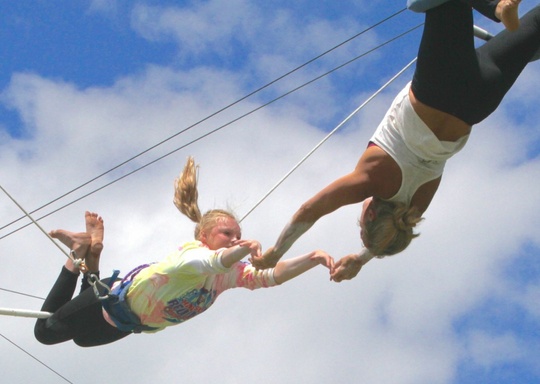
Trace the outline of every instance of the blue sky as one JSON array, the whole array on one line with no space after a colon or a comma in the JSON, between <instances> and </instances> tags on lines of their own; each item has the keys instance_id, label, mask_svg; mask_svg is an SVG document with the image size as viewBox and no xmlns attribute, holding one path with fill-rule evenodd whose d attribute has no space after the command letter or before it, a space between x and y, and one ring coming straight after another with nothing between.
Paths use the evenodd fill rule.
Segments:
<instances>
[{"instance_id":1,"label":"blue sky","mask_svg":"<svg viewBox=\"0 0 540 384\"><path fill-rule=\"evenodd\" d=\"M88 374L70 359L91 363L95 381L165 382L278 383L535 383L540 381L540 366L536 358L540 349L539 184L538 136L540 63L530 64L497 112L475 128L466 148L448 163L442 185L420 228L421 236L400 256L369 262L354 280L338 284L328 281L327 271L318 268L278 288L253 292L237 290L224 293L212 309L190 322L154 335L140 335L100 348L82 349L71 343L44 347L32 338L33 320L0 316L1 334L76 384L88 381ZM0 5L0 183L28 210L32 211L226 106L405 7L405 2L375 0L254 2L249 0L169 1L20 1ZM191 145L186 144L423 22L422 15L404 12L277 83L36 213L43 216L85 194L92 194L40 220L42 227L82 230L84 210L97 211L107 224L102 273L118 268L124 271L164 256L192 234L192 224L172 208L172 182L189 154L200 164L200 204L202 208L230 207L241 217L337 124L415 57L421 28L284 98ZM243 233L269 247L300 204L329 182L351 170L392 99L413 74L408 70L355 116L242 222ZM45 297L65 258L33 225L14 232L21 224L7 225L22 214L6 196L0 198L0 282L0 307L38 309L42 301L4 291L9 290ZM321 247L337 258L358 250L357 205L341 209L316 224L290 251L290 256ZM2 338L0 369L6 382L62 383L61 379ZM168 153L172 154L120 181L115 179ZM476 15L477 24L495 33L502 27ZM523 1L522 12L531 8L534 2ZM108 364L122 354L114 370Z\"/></svg>"},{"instance_id":2,"label":"blue sky","mask_svg":"<svg viewBox=\"0 0 540 384\"><path fill-rule=\"evenodd\" d=\"M150 44L144 39L129 32L129 20L116 14L128 10L119 5L115 12L107 17L98 11L92 11L87 1L60 2L49 2L41 1L33 2L24 1L2 4L2 36L8 44L2 46L2 62L5 69L2 73L2 84L5 86L14 71L27 71L38 72L49 77L58 78L75 83L82 87L94 85L111 85L118 76L139 70L149 63L170 63L171 49L165 42L161 44Z\"/></svg>"},{"instance_id":3,"label":"blue sky","mask_svg":"<svg viewBox=\"0 0 540 384\"><path fill-rule=\"evenodd\" d=\"M2 88L8 84L14 72L29 72L38 73L44 76L73 83L80 87L111 85L117 77L142 70L148 64L162 64L171 62L172 51L171 45L166 42L151 44L139 36L129 33L129 20L120 15L127 10L125 2L110 2L114 12L106 15L92 8L89 1L58 2L36 1L22 1L20 2L5 2L2 6L2 38L5 43L0 50L0 57L3 69L0 74ZM9 131L15 135L21 134L19 124L8 124ZM10 110L4 110L3 114L8 114Z\"/></svg>"}]
</instances>

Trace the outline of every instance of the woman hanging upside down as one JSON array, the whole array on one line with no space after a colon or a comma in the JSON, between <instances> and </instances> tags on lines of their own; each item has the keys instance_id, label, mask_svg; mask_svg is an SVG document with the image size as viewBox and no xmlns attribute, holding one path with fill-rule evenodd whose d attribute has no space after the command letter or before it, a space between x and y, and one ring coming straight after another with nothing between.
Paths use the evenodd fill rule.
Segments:
<instances>
[{"instance_id":1,"label":"woman hanging upside down","mask_svg":"<svg viewBox=\"0 0 540 384\"><path fill-rule=\"evenodd\" d=\"M105 283L114 283L112 293L117 297L125 299L113 304L106 300L101 303L91 286L86 275L83 279L80 294L73 298L80 270L68 259L41 310L51 313L52 317L36 320L35 331L36 339L45 344L54 344L70 340L81 346L93 346L111 343L132 333L160 331L166 327L184 322L208 309L222 292L230 288L243 287L251 290L279 285L320 264L333 269L333 259L323 251L315 251L287 260L281 261L272 269L258 271L248 263L240 261L247 255L254 257L260 255L260 244L254 240L243 240L238 222L230 212L217 209L201 214L197 202L197 183L194 161L190 158L175 185L175 204L179 210L196 223L195 240L184 243L163 261L141 266L135 269L120 282L103 279ZM103 245L104 226L101 217L94 213L86 212L86 232L76 233L63 230L52 231L49 235L60 240L79 256L84 256L88 275L99 275L99 260Z\"/></svg>"},{"instance_id":2,"label":"woman hanging upside down","mask_svg":"<svg viewBox=\"0 0 540 384\"><path fill-rule=\"evenodd\" d=\"M486 0L409 0L409 7L426 11L424 28L413 79L396 97L352 172L334 181L303 204L282 231L276 243L261 257L252 257L253 266L261 269L273 266L300 236L304 233L319 219L343 206L363 202L360 222L360 236L364 246L359 253L345 256L337 262L331 277L337 282L355 277L363 265L373 258L396 254L404 250L416 235L413 230L430 204L438 188L446 160L461 150L467 141L473 125L483 121L495 110L529 61L540 48L540 7L535 7L519 21L518 16L519 0L490 1ZM474 44L472 7L494 21L502 21L507 28L477 49ZM439 6L428 9L430 4Z\"/></svg>"}]
</instances>

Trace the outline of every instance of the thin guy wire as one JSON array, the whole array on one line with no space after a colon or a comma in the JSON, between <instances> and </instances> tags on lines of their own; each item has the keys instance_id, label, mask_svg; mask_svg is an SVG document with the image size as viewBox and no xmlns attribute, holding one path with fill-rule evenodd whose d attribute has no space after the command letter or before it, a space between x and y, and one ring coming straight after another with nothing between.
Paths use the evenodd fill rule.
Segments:
<instances>
[{"instance_id":1,"label":"thin guy wire","mask_svg":"<svg viewBox=\"0 0 540 384\"><path fill-rule=\"evenodd\" d=\"M36 225L39 230L65 255L70 259L72 259L71 255L69 254L53 239L22 206L9 194L7 190L5 190L0 184L0 188L8 197L31 221L34 225Z\"/></svg>"},{"instance_id":2,"label":"thin guy wire","mask_svg":"<svg viewBox=\"0 0 540 384\"><path fill-rule=\"evenodd\" d=\"M29 212L32 214L71 194L130 162L167 142L217 115L234 106L265 89L279 81L303 68L361 35L391 19L405 11L406 7L399 11L383 19L337 45L327 50L297 67L282 75L263 86L249 93L243 97L228 105L216 111L204 118L196 122L173 135L159 142L104 172L84 183L41 206ZM13 221L0 227L1 230L12 225L26 217L22 216Z\"/></svg>"},{"instance_id":3,"label":"thin guy wire","mask_svg":"<svg viewBox=\"0 0 540 384\"><path fill-rule=\"evenodd\" d=\"M389 85L398 77L416 62L416 58L415 58L394 76L348 116L339 124L328 134L305 156L279 181L240 219L240 223L242 221L254 210L281 184L304 162L323 144L336 132L347 122L366 105Z\"/></svg>"},{"instance_id":4,"label":"thin guy wire","mask_svg":"<svg viewBox=\"0 0 540 384\"><path fill-rule=\"evenodd\" d=\"M403 33L356 57L333 69L311 80L252 110L234 119L179 147L151 161L96 189L36 219L38 221L51 215L113 184L165 158L194 143L199 141L224 128L287 96L299 90L344 67L374 51L402 37L423 25L419 24ZM31 225L31 223L28 223L0 237L1 240Z\"/></svg>"},{"instance_id":5,"label":"thin guy wire","mask_svg":"<svg viewBox=\"0 0 540 384\"><path fill-rule=\"evenodd\" d=\"M67 382L73 384L73 382L72 382L58 372L53 369L49 366L28 352L12 341L2 334L0 332L0 336L17 348L36 361L58 376Z\"/></svg>"}]
</instances>

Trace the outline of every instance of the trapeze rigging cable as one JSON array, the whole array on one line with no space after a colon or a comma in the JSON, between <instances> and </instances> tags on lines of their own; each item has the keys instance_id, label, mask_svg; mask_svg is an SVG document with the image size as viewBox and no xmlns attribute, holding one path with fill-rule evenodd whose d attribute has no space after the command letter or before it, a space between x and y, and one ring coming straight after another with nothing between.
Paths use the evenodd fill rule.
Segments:
<instances>
[{"instance_id":1,"label":"trapeze rigging cable","mask_svg":"<svg viewBox=\"0 0 540 384\"><path fill-rule=\"evenodd\" d=\"M253 206L239 221L243 220L252 212L280 185L303 163L321 146L355 115L366 105L391 84L396 79L416 62L417 58L415 58L410 62L374 93L363 103L350 114L329 133L307 154L288 172Z\"/></svg>"},{"instance_id":2,"label":"trapeze rigging cable","mask_svg":"<svg viewBox=\"0 0 540 384\"><path fill-rule=\"evenodd\" d=\"M364 53L302 85L255 109L210 132L175 150L127 174L68 204L69 205L86 197L91 194L104 188L161 159L214 132L266 106L327 75L343 67L377 49L401 37L422 25L420 24L407 31ZM417 59L414 59L395 75L384 85L355 110L343 121L339 124L298 163L259 200L240 220L241 222L250 214L289 176L340 128L366 105L414 63ZM46 217L58 211L58 209L36 220L33 219L28 212L14 200L4 188L0 184L0 189L23 211L26 217L30 218L30 223L0 238L1 239L33 223L58 247L69 257L60 247L39 225L36 221ZM44 300L42 298L20 292L0 288L0 290L16 294L28 296Z\"/></svg>"},{"instance_id":3,"label":"trapeze rigging cable","mask_svg":"<svg viewBox=\"0 0 540 384\"><path fill-rule=\"evenodd\" d=\"M414 59L395 75L384 85L355 110L343 121L338 125L318 144L306 155L255 204L240 220L241 222L250 214L308 158L338 130L349 120L382 91L414 63L416 59ZM90 195L128 176L149 165L162 159L204 137L202 136L183 146L141 167L136 169L129 173L73 201L35 220L30 217L30 214L23 210L25 217L27 216L33 221L1 237L2 239L17 231L30 225L36 221L40 220ZM237 121L242 118L291 93L339 69L357 59L381 47L381 45L367 52L364 53L335 68L304 84L257 108L206 134L206 136ZM387 44L399 38L420 26L419 25L385 42ZM35 298L44 299L38 297L15 291L0 288L1 290L21 295L30 296ZM12 197L8 195L21 209L23 209L19 204L14 201ZM6 194L8 193L0 186ZM41 229L42 233L45 230Z\"/></svg>"},{"instance_id":4,"label":"trapeze rigging cable","mask_svg":"<svg viewBox=\"0 0 540 384\"><path fill-rule=\"evenodd\" d=\"M16 294L24 296L41 300L45 300L45 298L38 296L33 295L20 292L3 288L0 288L0 291Z\"/></svg>"},{"instance_id":5,"label":"trapeze rigging cable","mask_svg":"<svg viewBox=\"0 0 540 384\"><path fill-rule=\"evenodd\" d=\"M416 57L398 72L350 114L329 133L310 151L286 174L239 220L242 221L248 216L276 189L302 164L319 148L365 106L385 89L396 79L414 64L416 60ZM41 219L51 214L51 213L36 220L0 185L0 189L15 203L32 222L25 226L33 224L37 226L67 257L73 259L72 255L65 252L48 234L36 221ZM34 311L15 310L0 308L0 315L7 315L33 317L47 317L47 313ZM331 72L340 68L361 57L361 55L340 66L300 86L303 87L312 82L315 81ZM101 189L141 169L141 167L101 187ZM175 152L180 149L177 149L143 166L145 167ZM206 134L206 136L245 116L242 116ZM298 87L277 98L281 98L297 90ZM248 112L249 114L269 104L268 103ZM5 290L14 293L23 295L32 296L20 292ZM87 196L86 195L75 201L77 201ZM392 40L399 38L399 35ZM276 98L269 103L276 101ZM203 136L195 140L200 140ZM410 31L404 32L409 34ZM1 239L7 236L0 237ZM388 40L385 44L389 43ZM378 48L374 48L372 51Z\"/></svg>"},{"instance_id":6,"label":"trapeze rigging cable","mask_svg":"<svg viewBox=\"0 0 540 384\"><path fill-rule=\"evenodd\" d=\"M52 200L29 212L33 214L75 192L136 159L180 135L225 111L265 89L303 68L342 46L380 25L404 12L407 8L404 8L371 25L358 33L291 70L233 102L216 111L167 138L149 147L143 151L125 160L108 170L96 176ZM60 210L87 196L104 188L113 183L108 183L103 187L99 188L92 192L79 198L60 208ZM26 217L22 216L0 227L0 231L16 223ZM143 166L127 174L126 176L130 175L146 167L147 166ZM56 210L37 219L39 220L59 210ZM147 165L149 165L167 156L160 157ZM200 138L203 138L216 131L214 130ZM195 140L179 148L180 149L198 140ZM0 237L0 240L9 235L14 232L10 232L6 236ZM124 176L114 181L114 182L124 178ZM18 229L26 228L29 224ZM233 122L240 120L236 118Z\"/></svg>"},{"instance_id":7,"label":"trapeze rigging cable","mask_svg":"<svg viewBox=\"0 0 540 384\"><path fill-rule=\"evenodd\" d=\"M263 104L216 128L165 154L160 156L149 162L87 193L36 219L38 221L51 215L119 181L175 153L184 148L225 128L242 119L299 90L344 67L361 58L417 29L424 24L419 24L400 34L348 61L331 70L326 72L303 84ZM27 223L0 237L1 240L24 228L29 226L33 223ZM25 217L24 216L10 223L12 224ZM1 230L11 224L0 227ZM39 208L30 213L36 212Z\"/></svg>"},{"instance_id":8,"label":"trapeze rigging cable","mask_svg":"<svg viewBox=\"0 0 540 384\"><path fill-rule=\"evenodd\" d=\"M14 199L2 185L0 185L0 190L2 190L8 197L31 221L56 247L70 259L71 259L75 266L77 266L82 272L86 272L87 270L83 260L74 258L74 252L68 253L50 236L18 202ZM0 308L0 315L5 315L25 317L44 318L49 318L52 314L48 312L40 311L36 311L17 309Z\"/></svg>"},{"instance_id":9,"label":"trapeze rigging cable","mask_svg":"<svg viewBox=\"0 0 540 384\"><path fill-rule=\"evenodd\" d=\"M373 94L350 114L329 133L260 199L239 221L243 220L250 214L280 185L305 161L336 132L344 125L366 105L416 62L416 57L404 67ZM132 160L153 149L183 132L203 122L256 93L282 78L302 67L315 60L315 58L308 62L259 89L199 121L191 126L169 138L151 147L128 160L54 200L30 212L33 213L41 209L66 196ZM180 149L213 133L220 129L225 127L242 118L314 81L318 80L321 76L283 95L230 122L167 154L105 185L91 193L96 192L117 181L179 150ZM5 315L29 317L44 318L48 317L52 314L46 312L10 309L0 308L0 315ZM27 216L31 221L35 225L67 256L71 258L42 228L23 207L18 204L0 184L0 188L26 215L13 222L0 228L0 230L12 224ZM36 361L41 364L67 382L72 382L0 333L0 336ZM68 204L69 205L89 195L88 194ZM336 68L326 74L338 70ZM50 213L40 218L40 219L52 214ZM26 294L16 292L23 295Z\"/></svg>"},{"instance_id":10,"label":"trapeze rigging cable","mask_svg":"<svg viewBox=\"0 0 540 384\"><path fill-rule=\"evenodd\" d=\"M313 79L303 84L243 115L233 120L228 123L217 128L213 131L206 134L188 143L177 149L162 156L147 164L142 166L123 176L57 209L49 213L34 220L30 215L33 213L59 199L58 198L35 210L28 213L0 186L8 196L24 213L22 217L9 224L0 227L2 229L25 217L29 217L31 222L1 237L2 239L17 231L34 223L39 227L38 221L90 195L140 170L185 147L209 135L218 130L223 128L260 109L298 90L347 65L393 41L398 39L420 27L422 23L392 38L368 51ZM336 46L326 51L284 75L244 97L240 101L261 90L271 84L301 68L341 46L369 30L403 12L403 9L371 26ZM42 299L42 298L20 292L0 288L0 290L16 294ZM262 198L260 202L249 211L242 219L246 218L270 193L271 191ZM207 119L234 104L232 104L204 119ZM321 142L308 156L323 143ZM334 129L335 132L343 123ZM273 191L283 180L271 190ZM40 228L41 231L45 233L44 229ZM365 104L375 96L375 95L368 100ZM195 123L194 126L199 123Z\"/></svg>"},{"instance_id":11,"label":"trapeze rigging cable","mask_svg":"<svg viewBox=\"0 0 540 384\"><path fill-rule=\"evenodd\" d=\"M239 221L243 221L250 214L305 161L332 136L340 129L355 115L407 70L416 62L416 58L414 58L367 99L351 113L330 132L311 150L258 201ZM0 189L20 208L31 221L31 224L35 224L66 256L71 257L50 237L30 214L0 185ZM9 315L18 316L37 317L31 315L31 312L18 315L13 311L0 308L0 315ZM45 316L44 313L34 312L35 315ZM18 294L24 294L19 292L11 291L10 292Z\"/></svg>"},{"instance_id":12,"label":"trapeze rigging cable","mask_svg":"<svg viewBox=\"0 0 540 384\"><path fill-rule=\"evenodd\" d=\"M74 252L68 253L55 241L52 238L41 226L8 192L1 184L0 188L4 193L25 215L25 217L28 217L35 226L49 239L50 239L55 246L70 259L74 262L74 263L81 271L86 272L86 267L81 259L75 260L74 256Z\"/></svg>"},{"instance_id":13,"label":"trapeze rigging cable","mask_svg":"<svg viewBox=\"0 0 540 384\"><path fill-rule=\"evenodd\" d=\"M78 266L81 271L87 271L83 261L79 259L75 260L73 257L74 253L69 254L62 249L59 245L33 218L4 188L0 184L0 189L8 196L10 200L22 210L26 217L30 219L34 225L36 225L40 231L56 245L60 250L63 253L74 262L74 265ZM36 311L20 309L0 308L0 315L5 315L21 317L28 317L32 318L45 319L50 317L53 313L42 311ZM20 350L67 382L72 384L72 382L55 370L40 360L12 341L4 335L0 333L0 336Z\"/></svg>"},{"instance_id":14,"label":"trapeze rigging cable","mask_svg":"<svg viewBox=\"0 0 540 384\"><path fill-rule=\"evenodd\" d=\"M73 384L72 382L55 370L34 356L18 345L1 333L0 332L0 337L1 337L14 346L33 359L58 376L67 382Z\"/></svg>"},{"instance_id":15,"label":"trapeze rigging cable","mask_svg":"<svg viewBox=\"0 0 540 384\"><path fill-rule=\"evenodd\" d=\"M242 221L262 203L279 185L322 145L336 132L344 125L366 105L377 96L385 89L396 79L408 69L416 62L416 57L389 80L365 101L351 113L327 135L290 171L239 220ZM17 309L0 308L0 315L37 318L45 319L53 315L48 312ZM45 235L52 240L54 244L60 248L62 252L67 254L42 228L20 204L0 185L0 189L6 194ZM0 336L18 348L38 362L68 382L71 382L47 365L29 353L0 333Z\"/></svg>"},{"instance_id":16,"label":"trapeze rigging cable","mask_svg":"<svg viewBox=\"0 0 540 384\"><path fill-rule=\"evenodd\" d=\"M250 214L280 185L302 164L321 146L336 132L366 105L388 86L397 78L417 61L415 57L411 62L404 67L397 73L386 83L381 87L340 123L330 132L288 172L251 208L239 221L242 221ZM487 41L493 37L490 33L474 25L474 35L479 38ZM420 27L418 26L413 29Z\"/></svg>"},{"instance_id":17,"label":"trapeze rigging cable","mask_svg":"<svg viewBox=\"0 0 540 384\"><path fill-rule=\"evenodd\" d=\"M82 185L39 208L32 211L33 213L45 207L90 183L117 168L153 149L183 132L197 125L236 104L282 78L322 56L320 54L318 57L306 63L294 70L259 89L230 105L220 110L171 137L151 147L137 155ZM212 131L173 151L161 156L149 163L99 188L91 193L94 193L125 177L162 159L194 142L199 140L217 131L266 106L307 85L346 65L346 63L309 82L300 86L273 100L255 109ZM321 142L292 170L245 215L242 220L250 214L274 190L278 187L285 178L289 175L336 131L342 126L365 105L371 100L404 71L413 64L413 60L378 91L352 113L341 123ZM0 315L5 315L44 318L48 317L52 314L46 312L22 310L0 308ZM27 226L33 223L58 247L69 257L72 258L63 250L59 246L41 227L22 206L19 205L0 184L0 189L26 214L14 222L27 217L32 221ZM41 364L67 382L72 383L69 380L0 333L0 336L10 343ZM68 204L69 205L89 195L88 194ZM365 54L347 62L347 64L365 55ZM37 219L38 220L52 214L50 213ZM11 223L0 228L0 230L12 224ZM59 210L57 208L53 213ZM328 50L323 55L329 52Z\"/></svg>"}]
</instances>

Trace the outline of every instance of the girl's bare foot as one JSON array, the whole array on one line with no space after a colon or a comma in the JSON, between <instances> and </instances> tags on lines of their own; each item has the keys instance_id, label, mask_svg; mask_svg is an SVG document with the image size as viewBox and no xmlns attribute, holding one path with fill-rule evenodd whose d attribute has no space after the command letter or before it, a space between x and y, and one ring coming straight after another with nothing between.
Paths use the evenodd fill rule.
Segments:
<instances>
[{"instance_id":1,"label":"girl's bare foot","mask_svg":"<svg viewBox=\"0 0 540 384\"><path fill-rule=\"evenodd\" d=\"M91 237L91 250L95 252L99 252L103 249L104 227L103 220L98 214L86 211L85 214L86 227L86 231Z\"/></svg>"},{"instance_id":2,"label":"girl's bare foot","mask_svg":"<svg viewBox=\"0 0 540 384\"><path fill-rule=\"evenodd\" d=\"M91 237L91 241L90 250L86 256L85 263L87 267L89 272L99 272L99 261L101 252L103 248L104 228L103 219L95 213L90 212L86 211L85 214L86 228L87 234Z\"/></svg>"},{"instance_id":3,"label":"girl's bare foot","mask_svg":"<svg viewBox=\"0 0 540 384\"><path fill-rule=\"evenodd\" d=\"M519 22L518 7L521 0L501 0L497 5L495 13L496 17L502 22L507 30L511 31L515 31L519 26Z\"/></svg>"},{"instance_id":4,"label":"girl's bare foot","mask_svg":"<svg viewBox=\"0 0 540 384\"><path fill-rule=\"evenodd\" d=\"M71 250L75 252L75 258L82 259L86 257L88 250L91 244L91 236L85 232L77 233L68 231L61 229L57 229L59 230L54 230L48 233L50 236L57 239L65 245ZM67 263L66 261L66 268L67 268L74 273L78 273L79 272L78 268L74 266L69 258Z\"/></svg>"}]
</instances>

